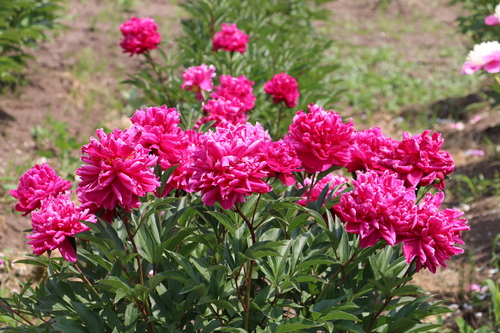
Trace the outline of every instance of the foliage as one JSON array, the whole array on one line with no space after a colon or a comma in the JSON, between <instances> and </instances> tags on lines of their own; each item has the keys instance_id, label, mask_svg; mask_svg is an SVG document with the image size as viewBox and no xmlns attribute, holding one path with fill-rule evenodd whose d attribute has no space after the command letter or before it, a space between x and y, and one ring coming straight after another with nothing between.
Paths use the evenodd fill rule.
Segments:
<instances>
[{"instance_id":1,"label":"foliage","mask_svg":"<svg viewBox=\"0 0 500 333\"><path fill-rule=\"evenodd\" d=\"M5 332L19 332L24 329L38 327L37 331L106 332L132 332L137 331L160 332L286 332L291 331L368 332L425 331L436 325L420 322L421 318L449 311L437 302L429 302L430 297L419 288L408 284L414 272L413 266L407 265L398 248L387 247L382 241L373 247L360 249L358 236L347 233L339 220L323 207L306 208L293 203L296 192L292 191L279 200L274 193L252 197L234 211L201 205L200 198L185 197L156 199L151 196L142 199L143 203L139 209L131 212L124 212L111 224L103 220L95 224L87 223L91 231L79 234L78 263L70 264L57 257L53 258L40 257L20 262L46 267L49 273L47 280L37 287L27 284L20 294L0 301L4 314L20 320L19 328L8 328Z\"/></svg>"},{"instance_id":2,"label":"foliage","mask_svg":"<svg viewBox=\"0 0 500 333\"><path fill-rule=\"evenodd\" d=\"M304 1L300 0L280 1L256 0L249 1L229 0L205 0L201 1L186 1L180 5L192 17L181 22L184 36L178 40L179 51L164 52L160 50L162 61L133 76L127 81L142 89L153 105L167 104L172 107L177 103L184 110L188 111L200 106L190 94L180 89L181 82L177 74L179 70L203 64L214 65L218 71L235 76L244 75L255 83L253 89L257 98L255 110L250 116L252 121L258 120L276 136L286 133L286 128L277 128L276 114L280 114L280 119L287 119L293 115L290 109L279 111L279 107L271 102L264 93L263 86L273 75L286 71L289 75L298 78L301 97L297 108L305 109L312 101L328 108L337 100L341 90L334 75L338 66L336 61L325 61L325 52L332 44L331 40L315 32L311 22L315 20L328 18L325 10L317 6L325 1ZM223 22L238 22L238 28L250 35L250 42L246 54L212 51L212 38Z\"/></svg>"},{"instance_id":3,"label":"foliage","mask_svg":"<svg viewBox=\"0 0 500 333\"><path fill-rule=\"evenodd\" d=\"M38 156L56 160L59 171L64 178L73 180L75 179L74 170L81 162L78 154L74 153L79 151L82 145L82 143L78 141L68 133L67 127L67 123L57 121L48 116L43 126L37 125L31 131L31 135L36 145L35 149Z\"/></svg>"},{"instance_id":4,"label":"foliage","mask_svg":"<svg viewBox=\"0 0 500 333\"><path fill-rule=\"evenodd\" d=\"M498 4L498 0L451 0L451 4L460 4L463 8L463 15L458 18L460 29L463 34L470 35L475 43L485 42L492 40L496 40L500 29L498 26L487 26L484 21L486 17L494 13L495 12L495 8Z\"/></svg>"},{"instance_id":5,"label":"foliage","mask_svg":"<svg viewBox=\"0 0 500 333\"><path fill-rule=\"evenodd\" d=\"M34 59L34 57L28 53L27 48L32 48L36 47L38 42L48 38L47 32L56 32L62 27L58 21L60 17L62 8L63 0L24 0L20 1L4 0L0 0L0 84L4 85L13 84L18 84L26 66L28 59Z\"/></svg>"}]
</instances>

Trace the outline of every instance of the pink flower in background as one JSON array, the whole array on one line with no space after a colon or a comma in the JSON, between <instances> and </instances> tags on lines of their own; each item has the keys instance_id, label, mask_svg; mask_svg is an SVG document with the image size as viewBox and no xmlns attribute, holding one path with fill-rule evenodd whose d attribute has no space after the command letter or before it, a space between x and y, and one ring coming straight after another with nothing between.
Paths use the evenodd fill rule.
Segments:
<instances>
[{"instance_id":1,"label":"pink flower in background","mask_svg":"<svg viewBox=\"0 0 500 333\"><path fill-rule=\"evenodd\" d=\"M469 53L466 61L463 65L462 70L462 74L473 74L479 70L484 69L490 73L496 73L500 72L500 43L496 41L491 42L484 42L480 44L476 44L473 49Z\"/></svg>"},{"instance_id":2,"label":"pink flower in background","mask_svg":"<svg viewBox=\"0 0 500 333\"><path fill-rule=\"evenodd\" d=\"M111 133L106 135L102 129L96 131L97 139L92 137L89 144L82 146L82 161L88 164L83 165L75 172L82 179L79 185L82 202L93 202L97 207L112 210L118 205L128 210L136 208L140 205L138 198L143 196L148 192L154 192L160 184L156 178L153 168L157 161L157 157L148 153L150 151L138 143L141 134L136 127L132 127L128 130L120 130L116 129Z\"/></svg>"},{"instance_id":3,"label":"pink flower in background","mask_svg":"<svg viewBox=\"0 0 500 333\"><path fill-rule=\"evenodd\" d=\"M417 223L412 229L400 234L398 241L404 242L403 247L403 254L405 255L407 263L409 263L416 259L416 268L418 272L422 267L427 268L434 274L438 266L446 267L446 262L452 255L456 255L465 252L455 244L464 244L460 233L465 230L469 230L466 219L462 218L463 212L453 209L446 209L439 211L440 205L444 199L444 193L438 192L434 196L428 192L422 203L418 205L418 213Z\"/></svg>"},{"instance_id":4,"label":"pink flower in background","mask_svg":"<svg viewBox=\"0 0 500 333\"><path fill-rule=\"evenodd\" d=\"M202 118L195 124L194 128L196 129L200 127L201 125L211 121L216 121L211 127L224 126L226 122L234 125L239 124L245 124L247 119L245 112L243 103L236 99L231 100L219 99L214 100L210 99L210 100L203 104L203 109L208 115Z\"/></svg>"},{"instance_id":5,"label":"pink flower in background","mask_svg":"<svg viewBox=\"0 0 500 333\"><path fill-rule=\"evenodd\" d=\"M287 186L295 184L295 178L291 172L295 172L302 171L301 166L301 162L291 144L283 140L279 140L274 142L269 143L267 147L267 168L270 172L270 176L276 176L276 172L279 179Z\"/></svg>"},{"instance_id":6,"label":"pink flower in background","mask_svg":"<svg viewBox=\"0 0 500 333\"><path fill-rule=\"evenodd\" d=\"M71 187L71 182L64 180L57 175L55 171L46 164L36 165L25 173L20 179L18 188L9 192L15 198L19 200L14 209L20 212L24 212L23 216L26 216L34 210L39 208L41 200L43 200L51 196L55 196L67 190Z\"/></svg>"},{"instance_id":7,"label":"pink flower in background","mask_svg":"<svg viewBox=\"0 0 500 333\"><path fill-rule=\"evenodd\" d=\"M455 123L450 123L449 126L450 129L455 129L459 131L461 131L465 129L465 126L463 122L459 122Z\"/></svg>"},{"instance_id":8,"label":"pink flower in background","mask_svg":"<svg viewBox=\"0 0 500 333\"><path fill-rule=\"evenodd\" d=\"M465 156L484 156L485 154L483 150L476 149L472 149L470 150L466 150L464 153Z\"/></svg>"},{"instance_id":9,"label":"pink flower in background","mask_svg":"<svg viewBox=\"0 0 500 333\"><path fill-rule=\"evenodd\" d=\"M38 256L49 250L59 249L64 259L71 262L76 262L76 253L74 248L68 238L72 237L76 234L91 229L79 221L85 221L95 223L96 219L94 215L89 214L88 210L79 210L70 199L68 194L64 193L54 197L49 197L43 200L39 211L32 212L32 234L27 235L28 243L32 248L35 255Z\"/></svg>"},{"instance_id":10,"label":"pink flower in background","mask_svg":"<svg viewBox=\"0 0 500 333\"><path fill-rule=\"evenodd\" d=\"M184 82L181 86L181 88L186 90L195 92L198 101L203 101L201 90L207 91L211 91L213 87L212 79L216 76L215 72L215 68L213 65L207 66L206 64L202 64L202 65L194 67L189 67L182 75Z\"/></svg>"},{"instance_id":11,"label":"pink flower in background","mask_svg":"<svg viewBox=\"0 0 500 333\"><path fill-rule=\"evenodd\" d=\"M215 87L215 91L209 96L214 99L237 100L243 104L243 110L247 111L251 110L254 106L256 98L253 93L253 87L254 82L247 79L245 76L233 77L229 75L220 75L220 86Z\"/></svg>"},{"instance_id":12,"label":"pink flower in background","mask_svg":"<svg viewBox=\"0 0 500 333\"><path fill-rule=\"evenodd\" d=\"M500 4L495 7L495 13L492 15L487 16L485 19L485 24L492 26L500 25Z\"/></svg>"},{"instance_id":13,"label":"pink flower in background","mask_svg":"<svg viewBox=\"0 0 500 333\"><path fill-rule=\"evenodd\" d=\"M161 107L151 107L144 110L137 110L131 119L133 125L141 133L138 141L145 149L150 149L153 154L158 156L158 161L164 171L165 170L179 163L183 155L183 151L187 148L188 144L186 140L184 131L178 126L180 119L180 115L176 108L169 108L165 105Z\"/></svg>"},{"instance_id":14,"label":"pink flower in background","mask_svg":"<svg viewBox=\"0 0 500 333\"><path fill-rule=\"evenodd\" d=\"M366 171L365 173L357 172L357 179L353 181L354 189L341 195L339 204L335 205L334 208L348 232L360 235L360 246L364 248L374 245L382 238L390 245L394 246L400 233L411 229L416 223L415 189L405 187L403 181L397 179L397 175L386 172L379 176L375 171Z\"/></svg>"},{"instance_id":15,"label":"pink flower in background","mask_svg":"<svg viewBox=\"0 0 500 333\"><path fill-rule=\"evenodd\" d=\"M324 189L328 184L329 190L324 200L337 188L337 189L332 195L332 199L338 196L345 188L348 182L348 178L330 173L323 178L318 182L315 185L312 189L309 188L303 195L302 193L302 198L297 201L298 204L306 207L308 202L313 202L317 200ZM311 185L311 178L306 178L304 181L304 185L309 186ZM307 200L309 196L309 201ZM298 187L301 188L301 186Z\"/></svg>"},{"instance_id":16,"label":"pink flower in background","mask_svg":"<svg viewBox=\"0 0 500 333\"><path fill-rule=\"evenodd\" d=\"M153 19L149 18L140 18L132 17L129 21L125 22L120 27L121 32L124 37L120 44L124 53L130 53L131 56L135 54L141 54L153 49L157 49L157 45L161 42L161 37L157 30L157 25Z\"/></svg>"},{"instance_id":17,"label":"pink flower in background","mask_svg":"<svg viewBox=\"0 0 500 333\"><path fill-rule=\"evenodd\" d=\"M231 52L239 52L244 55L247 45L249 41L249 36L238 29L235 23L229 25L226 23L222 23L222 30L216 33L213 39L213 50L216 51L220 49Z\"/></svg>"},{"instance_id":18,"label":"pink flower in background","mask_svg":"<svg viewBox=\"0 0 500 333\"><path fill-rule=\"evenodd\" d=\"M288 108L296 107L300 94L298 88L298 83L296 79L284 73L274 75L271 80L264 84L264 89L266 93L273 96L274 103L279 103L283 101Z\"/></svg>"},{"instance_id":19,"label":"pink flower in background","mask_svg":"<svg viewBox=\"0 0 500 333\"><path fill-rule=\"evenodd\" d=\"M411 136L407 131L403 135L403 140L390 151L383 152L383 159L381 162L384 166L395 171L408 187L425 186L432 184L437 179L436 187L441 191L445 186L444 182L444 177L452 172L455 166L452 156L446 151L440 150L444 142L440 134L435 132L430 135L431 131L426 129L422 134Z\"/></svg>"},{"instance_id":20,"label":"pink flower in background","mask_svg":"<svg viewBox=\"0 0 500 333\"><path fill-rule=\"evenodd\" d=\"M383 135L381 129L378 127L367 130L360 131L356 133L354 142L350 147L351 157L346 166L348 172L367 170L377 170L384 171L388 169L380 164L380 156L382 152L391 152L399 142Z\"/></svg>"},{"instance_id":21,"label":"pink flower in background","mask_svg":"<svg viewBox=\"0 0 500 333\"><path fill-rule=\"evenodd\" d=\"M310 173L325 171L332 166L345 166L350 160L350 147L354 141L355 131L351 122L343 124L341 116L331 110L327 111L320 107L311 103L309 106L309 114L302 111L297 112L289 128L289 132L285 137L286 141L290 142L295 149L306 171Z\"/></svg>"},{"instance_id":22,"label":"pink flower in background","mask_svg":"<svg viewBox=\"0 0 500 333\"><path fill-rule=\"evenodd\" d=\"M469 123L472 124L474 124L480 121L483 117L482 115L477 115L475 116L471 119L470 119Z\"/></svg>"},{"instance_id":23,"label":"pink flower in background","mask_svg":"<svg viewBox=\"0 0 500 333\"><path fill-rule=\"evenodd\" d=\"M203 204L213 206L218 200L224 209L232 209L237 202L246 202L245 196L257 193L267 193L273 189L263 178L268 177L268 173L265 169L267 164L267 154L266 147L271 141L269 134L258 124L254 126L248 123L243 125L229 125L225 127L218 127L215 132L209 131L200 137L200 143L193 154L194 164L190 167L195 171L190 181L193 191L201 191Z\"/></svg>"}]
</instances>

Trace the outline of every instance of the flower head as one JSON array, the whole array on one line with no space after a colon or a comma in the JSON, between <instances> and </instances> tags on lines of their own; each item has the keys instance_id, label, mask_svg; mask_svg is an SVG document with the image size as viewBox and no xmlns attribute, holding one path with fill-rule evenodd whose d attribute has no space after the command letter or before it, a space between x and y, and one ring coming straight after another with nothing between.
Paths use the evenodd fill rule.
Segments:
<instances>
[{"instance_id":1,"label":"flower head","mask_svg":"<svg viewBox=\"0 0 500 333\"><path fill-rule=\"evenodd\" d=\"M351 157L346 166L348 172L368 170L379 170L384 171L388 169L388 168L381 165L381 154L384 152L391 152L399 142L383 135L379 127L369 129L357 132L353 143L350 147Z\"/></svg>"},{"instance_id":2,"label":"flower head","mask_svg":"<svg viewBox=\"0 0 500 333\"><path fill-rule=\"evenodd\" d=\"M225 126L225 123L229 123L234 125L239 124L245 124L247 119L245 112L243 103L236 99L231 100L221 99L217 99L213 100L211 99L203 104L203 110L208 114L199 120L194 127L196 129L200 127L201 125L211 121L215 121L212 127Z\"/></svg>"},{"instance_id":3,"label":"flower head","mask_svg":"<svg viewBox=\"0 0 500 333\"><path fill-rule=\"evenodd\" d=\"M157 161L157 157L148 153L150 151L138 143L141 134L135 126L123 131L116 129L107 136L102 129L96 131L97 139L92 137L89 144L82 146L82 161L88 164L80 166L76 173L82 179L79 185L81 193L80 199L84 202L93 202L98 207L114 211L116 204L128 210L139 206L138 197L144 196L148 192L154 192L160 184L154 175L153 168Z\"/></svg>"},{"instance_id":4,"label":"flower head","mask_svg":"<svg viewBox=\"0 0 500 333\"><path fill-rule=\"evenodd\" d=\"M238 29L235 23L229 25L226 23L222 23L222 30L216 33L213 39L213 50L216 51L220 49L231 52L239 52L244 55L249 40L249 36Z\"/></svg>"},{"instance_id":5,"label":"flower head","mask_svg":"<svg viewBox=\"0 0 500 333\"><path fill-rule=\"evenodd\" d=\"M182 75L184 82L181 86L181 88L186 90L195 92L198 101L202 101L203 97L200 90L211 91L213 88L213 84L212 80L215 76L215 68L213 65L207 66L206 64L202 64L202 65L194 67L189 67Z\"/></svg>"},{"instance_id":6,"label":"flower head","mask_svg":"<svg viewBox=\"0 0 500 333\"><path fill-rule=\"evenodd\" d=\"M434 274L437 267L441 266L446 267L446 261L453 255L465 252L455 244L464 244L460 233L465 230L470 230L466 219L462 218L463 212L453 209L445 209L440 212L439 207L444 198L443 192L438 192L434 196L428 192L422 203L418 205L417 222L414 227L399 235L398 242L404 242L403 247L403 254L405 255L407 264L416 259L416 268L418 272L422 267L427 268Z\"/></svg>"},{"instance_id":7,"label":"flower head","mask_svg":"<svg viewBox=\"0 0 500 333\"><path fill-rule=\"evenodd\" d=\"M215 87L216 91L212 93L210 97L214 99L234 100L238 101L243 104L243 110L247 111L251 110L254 106L256 98L253 93L253 87L254 82L249 80L243 75L236 78L229 75L220 75L220 86Z\"/></svg>"},{"instance_id":8,"label":"flower head","mask_svg":"<svg viewBox=\"0 0 500 333\"><path fill-rule=\"evenodd\" d=\"M345 166L348 162L350 158L350 152L349 148L354 139L355 131L351 122L346 123L342 123L342 118L336 113L331 110L327 111L320 107L311 103L309 106L309 113L306 113L301 110L295 116L287 134L284 139L292 144L302 162L304 169L309 173L325 171L332 166Z\"/></svg>"},{"instance_id":9,"label":"flower head","mask_svg":"<svg viewBox=\"0 0 500 333\"><path fill-rule=\"evenodd\" d=\"M39 211L32 212L32 234L27 235L28 243L32 247L34 254L38 256L49 250L59 249L64 259L71 262L76 262L76 251L68 239L76 234L91 229L79 221L85 221L95 223L96 219L94 215L89 214L88 210L82 210L76 207L73 202L69 199L69 193L61 193L55 197L51 196L43 200Z\"/></svg>"},{"instance_id":10,"label":"flower head","mask_svg":"<svg viewBox=\"0 0 500 333\"><path fill-rule=\"evenodd\" d=\"M190 183L194 191L201 191L203 203L207 205L214 205L217 200L224 209L232 209L237 202L246 202L245 196L255 193L267 193L273 188L262 179L268 175L265 169L267 162L266 146L271 140L269 134L258 124L254 126L248 123L241 125L233 125L229 124L225 127L218 127L215 132L209 131L200 137L200 143L193 153L193 163L191 167L194 171Z\"/></svg>"},{"instance_id":11,"label":"flower head","mask_svg":"<svg viewBox=\"0 0 500 333\"><path fill-rule=\"evenodd\" d=\"M18 188L9 192L14 197L19 200L15 207L16 211L24 212L23 216L26 216L34 210L39 208L41 201L51 196L55 196L67 190L71 187L71 182L61 179L52 168L45 164L40 165L36 165L25 173L20 179Z\"/></svg>"},{"instance_id":12,"label":"flower head","mask_svg":"<svg viewBox=\"0 0 500 333\"><path fill-rule=\"evenodd\" d=\"M439 133L435 132L430 135L431 131L426 129L422 134L411 136L407 131L403 135L403 140L389 150L382 152L382 158L380 163L386 167L395 171L408 187L425 186L432 184L437 179L436 185L441 191L445 186L444 182L444 177L452 172L455 166L452 156L446 151L440 151L444 141Z\"/></svg>"},{"instance_id":13,"label":"flower head","mask_svg":"<svg viewBox=\"0 0 500 333\"><path fill-rule=\"evenodd\" d=\"M496 73L500 72L500 43L496 41L491 42L484 42L480 44L476 44L473 49L469 53L466 61L463 65L462 70L462 74L473 74L479 70L484 69L488 72L492 73Z\"/></svg>"},{"instance_id":14,"label":"flower head","mask_svg":"<svg viewBox=\"0 0 500 333\"><path fill-rule=\"evenodd\" d=\"M495 8L495 13L492 15L487 16L485 19L485 24L492 26L500 25L500 4L498 4Z\"/></svg>"},{"instance_id":15,"label":"flower head","mask_svg":"<svg viewBox=\"0 0 500 333\"><path fill-rule=\"evenodd\" d=\"M165 105L161 107L152 107L148 108L144 111L141 109L136 111L131 120L133 124L141 134L138 138L138 143L147 149L150 149L153 154L158 156L158 161L164 171L165 170L179 163L183 155L183 151L187 148L188 144L185 138L185 133L178 125L181 116L175 108L169 108Z\"/></svg>"},{"instance_id":16,"label":"flower head","mask_svg":"<svg viewBox=\"0 0 500 333\"><path fill-rule=\"evenodd\" d=\"M370 170L363 173L357 172L357 179L353 180L354 190L341 194L340 203L334 206L341 220L345 225L346 231L360 235L360 245L364 248L374 245L382 238L390 245L394 246L400 233L406 231L416 224L415 188L407 188L401 180L397 179L397 175L386 172L380 176L375 172Z\"/></svg>"},{"instance_id":17,"label":"flower head","mask_svg":"<svg viewBox=\"0 0 500 333\"><path fill-rule=\"evenodd\" d=\"M157 49L157 45L161 42L161 37L157 30L157 25L152 18L140 18L132 17L129 21L125 22L120 27L121 32L124 37L120 44L124 53L130 53L131 56L135 54L141 54L153 49Z\"/></svg>"},{"instance_id":18,"label":"flower head","mask_svg":"<svg viewBox=\"0 0 500 333\"><path fill-rule=\"evenodd\" d=\"M299 205L306 206L308 202L313 202L317 200L326 186L328 185L329 189L325 199L331 194L331 198L335 198L345 189L345 185L348 183L348 179L346 177L337 175L330 173L317 182L312 189L308 188L306 192L302 195L302 199L298 200L297 202ZM311 178L306 178L303 185L310 186L312 181ZM336 190L333 194L332 192L336 189Z\"/></svg>"},{"instance_id":19,"label":"flower head","mask_svg":"<svg viewBox=\"0 0 500 333\"><path fill-rule=\"evenodd\" d=\"M301 166L301 162L297 155L294 148L290 143L283 140L277 140L279 141L272 142L267 145L267 168L270 172L270 176L277 175L280 180L286 185L289 186L295 184L295 178L291 172L295 172L302 171Z\"/></svg>"},{"instance_id":20,"label":"flower head","mask_svg":"<svg viewBox=\"0 0 500 333\"><path fill-rule=\"evenodd\" d=\"M273 96L274 103L279 103L283 101L288 108L295 107L300 96L298 88L298 83L296 79L284 73L277 74L272 77L272 79L264 84L264 89L266 93Z\"/></svg>"}]
</instances>

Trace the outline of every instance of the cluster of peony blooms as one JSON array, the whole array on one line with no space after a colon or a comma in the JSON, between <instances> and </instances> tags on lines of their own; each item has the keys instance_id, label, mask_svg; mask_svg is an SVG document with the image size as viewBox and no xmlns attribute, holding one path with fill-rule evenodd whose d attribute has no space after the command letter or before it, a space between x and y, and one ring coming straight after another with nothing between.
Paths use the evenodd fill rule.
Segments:
<instances>
[{"instance_id":1,"label":"cluster of peony blooms","mask_svg":"<svg viewBox=\"0 0 500 333\"><path fill-rule=\"evenodd\" d=\"M96 217L85 208L75 206L71 199L70 182L62 179L47 164L36 165L21 177L18 188L10 191L11 195L20 201L15 207L16 211L24 212L23 217L31 213L32 223L32 232L27 237L35 255L40 255L48 251L59 249L65 260L72 262L76 262L76 253L70 239L76 234L91 229L80 221L96 223Z\"/></svg>"},{"instance_id":2,"label":"cluster of peony blooms","mask_svg":"<svg viewBox=\"0 0 500 333\"><path fill-rule=\"evenodd\" d=\"M245 124L247 120L247 113L253 109L256 98L253 92L254 82L242 75L238 77L227 75L221 75L219 79L220 85L215 87L215 91L210 94L210 99L205 100L203 92L211 92L213 88L213 79L216 75L214 66L201 65L187 68L182 75L184 82L181 86L182 89L194 92L197 100L203 102L202 107L204 115L195 125L195 129L209 122L213 122L213 127L220 126L227 122L233 124ZM289 108L296 106L300 96L297 80L284 72L276 75L263 85L265 92L273 97L274 104L283 102ZM235 51L244 53L249 37L238 29L235 24L222 23L222 30L217 32L213 40L214 50Z\"/></svg>"},{"instance_id":3,"label":"cluster of peony blooms","mask_svg":"<svg viewBox=\"0 0 500 333\"><path fill-rule=\"evenodd\" d=\"M401 242L407 262L415 261L417 269L427 268L433 272L452 255L464 252L456 244L462 244L461 231L469 229L462 213L452 209L439 210L444 194L427 195L421 203L416 202L416 190L423 185L443 190L445 177L455 169L451 155L442 149L443 141L439 133L428 131L413 136L406 132L401 141L385 137L379 128L356 132L351 121L344 122L339 114L311 103L307 112L301 110L297 112L284 137L274 141L261 125L248 123L246 113L254 108L253 82L242 76L220 75L220 83L205 102L202 91L212 91L216 68L203 64L184 71L182 88L194 92L202 105L204 113L192 130L179 127L180 115L176 108L164 106L137 110L131 118L131 128L105 133L101 128L82 149L82 166L75 171L80 179L76 192L81 205L76 207L70 199L70 183L61 179L46 165L37 165L21 177L18 189L10 192L19 202L14 209L32 215L33 234L27 236L36 256L58 247L66 261L76 261L76 254L70 240L75 234L89 229L82 221L95 222L95 214L111 222L118 211L130 211L141 206L140 198L150 193L160 197L186 192L198 195L206 206L218 204L227 211L246 201L247 196L267 193L273 190L272 184L278 181L287 186L306 187L296 203L306 206L320 198L325 188L329 187L327 198L340 196L339 202L331 210L344 223L348 232L359 234L361 247L370 247L382 239L391 247ZM297 80L283 72L276 75L264 85L264 90L273 97L274 103L283 103L288 107L296 106L299 95ZM140 53L157 46L145 37L155 35L146 33L156 31L149 20L135 18L121 26L123 32L137 28L124 45L134 45L130 52ZM249 37L238 31L235 25L223 24L223 30L214 37L214 49L243 52ZM341 168L356 174L352 190L347 192L349 178L331 173L318 180L320 172ZM161 172L172 171L164 186L160 186ZM198 131L202 124L213 121L213 126L206 132ZM303 183L296 183L297 173L306 171Z\"/></svg>"},{"instance_id":4,"label":"cluster of peony blooms","mask_svg":"<svg viewBox=\"0 0 500 333\"><path fill-rule=\"evenodd\" d=\"M453 171L453 160L447 152L441 150L443 141L438 133L425 132L414 136L405 133L401 142L385 137L378 128L357 132L350 121L345 124L336 112L311 104L308 112L298 111L285 137L274 142L265 129L258 124L226 122L204 133L178 127L180 116L176 109L165 106L137 110L131 120L133 125L127 130L117 130L107 134L101 130L82 148L84 164L76 172L81 179L77 191L81 206L77 208L70 204L67 192L70 183L60 180L48 166L36 166L21 178L19 189L11 192L20 201L16 209L27 213L32 211L34 235L29 236L36 255L59 246L62 252L71 252L63 238L87 229L79 220L93 221L92 214L111 217L118 207L129 211L140 206L139 198L151 192L159 197L169 195L172 189L199 194L206 205L214 205L218 202L224 209L232 209L237 203L245 202L248 195L269 193L276 178L288 187L296 183L294 173L305 171L313 176L297 186L307 186L307 190L298 203L304 205L317 199L324 188L328 185L334 196L340 195L340 201L332 210L345 223L347 232L359 234L361 247L371 246L383 238L390 246L402 242L404 254L409 262L416 258L417 268L425 267L434 272L439 265L445 266L445 260L462 251L456 244L462 244L460 232L469 228L461 212L451 209L439 210L444 194L427 195L421 204L416 204L415 192L417 186L435 185L441 190L444 186L444 176ZM353 191L340 193L348 182L347 178L331 174L315 183L318 173L336 166L357 172L357 179L353 181ZM177 166L171 175L163 192L159 193L159 175L154 172L156 164L163 170ZM75 260L72 252L64 258Z\"/></svg>"},{"instance_id":5,"label":"cluster of peony blooms","mask_svg":"<svg viewBox=\"0 0 500 333\"><path fill-rule=\"evenodd\" d=\"M500 44L496 41L490 41L478 44L474 46L473 50L470 51L465 62L462 67L462 74L472 74L483 69L490 73L500 73ZM486 25L493 26L500 25L500 4L495 7L495 13L486 17L484 21Z\"/></svg>"}]
</instances>

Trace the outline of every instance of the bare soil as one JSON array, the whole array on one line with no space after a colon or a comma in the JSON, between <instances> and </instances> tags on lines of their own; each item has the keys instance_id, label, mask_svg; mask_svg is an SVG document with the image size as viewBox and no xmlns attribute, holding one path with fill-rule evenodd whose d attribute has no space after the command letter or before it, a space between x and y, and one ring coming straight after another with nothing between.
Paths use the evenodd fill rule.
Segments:
<instances>
[{"instance_id":1,"label":"bare soil","mask_svg":"<svg viewBox=\"0 0 500 333\"><path fill-rule=\"evenodd\" d=\"M126 116L122 109L108 109L105 102L99 100L90 109L76 97L85 95L86 87L75 73L78 54L89 47L98 59L107 61L103 70L93 74L91 80L95 86L120 98L118 81L125 78L125 73L134 71L140 65L138 59L122 53L119 45L119 23L114 25L106 20L96 20L108 4L100 0L70 0L68 8L67 31L48 42L44 42L34 54L37 60L27 72L28 84L15 92L0 96L0 182L12 181L10 177L18 177L26 169L45 160L36 155L36 144L31 135L33 127L43 125L48 114L53 119L67 123L70 135L84 142L95 133L96 127L103 124L123 126L119 124ZM385 11L376 8L376 0L339 0L325 6L332 11L332 20L345 22L346 27L349 20L356 20L368 33L353 35L346 29L336 31L333 38L371 47L390 45L396 46L407 60L423 63L432 68L448 68L453 65L438 55L442 47L458 47L464 49L464 59L469 46L461 39L457 44L456 20L460 8L447 6L448 0L393 0ZM472 229L464 234L467 254L452 260L448 268L439 270L435 275L425 272L417 274L415 281L425 289L462 306L469 301L465 289L469 283L480 283L487 277L497 278L491 264L493 239L500 233L500 198L487 193L479 193L478 198L467 206L461 205ZM449 129L449 122L435 127L445 137L445 148L454 156L457 166L455 173L474 177L480 173L491 180L500 169L499 155L500 117L498 111L485 108L472 112L463 112L467 106L483 99L476 94L438 101L428 109L438 113L438 118L464 123L464 130ZM14 282L16 277L33 274L28 268L12 263L28 251L24 230L30 228L30 221L13 210L14 202L0 188L0 248L9 259L7 268L2 273L7 276L3 283ZM165 0L143 0L129 12L120 12L121 23L132 16L156 18L157 23L168 22L168 32L162 34L170 45L180 33L177 7ZM424 29L405 32L402 38L376 28L381 20L415 20L419 17L430 17L449 28L437 32ZM381 126L386 134L399 138L402 132L390 121L395 115L380 111L374 115L370 126ZM485 156L469 156L466 152L471 149L482 149ZM452 207L461 204L448 192L447 206ZM412 110L410 106L400 113L411 121Z\"/></svg>"}]
</instances>

